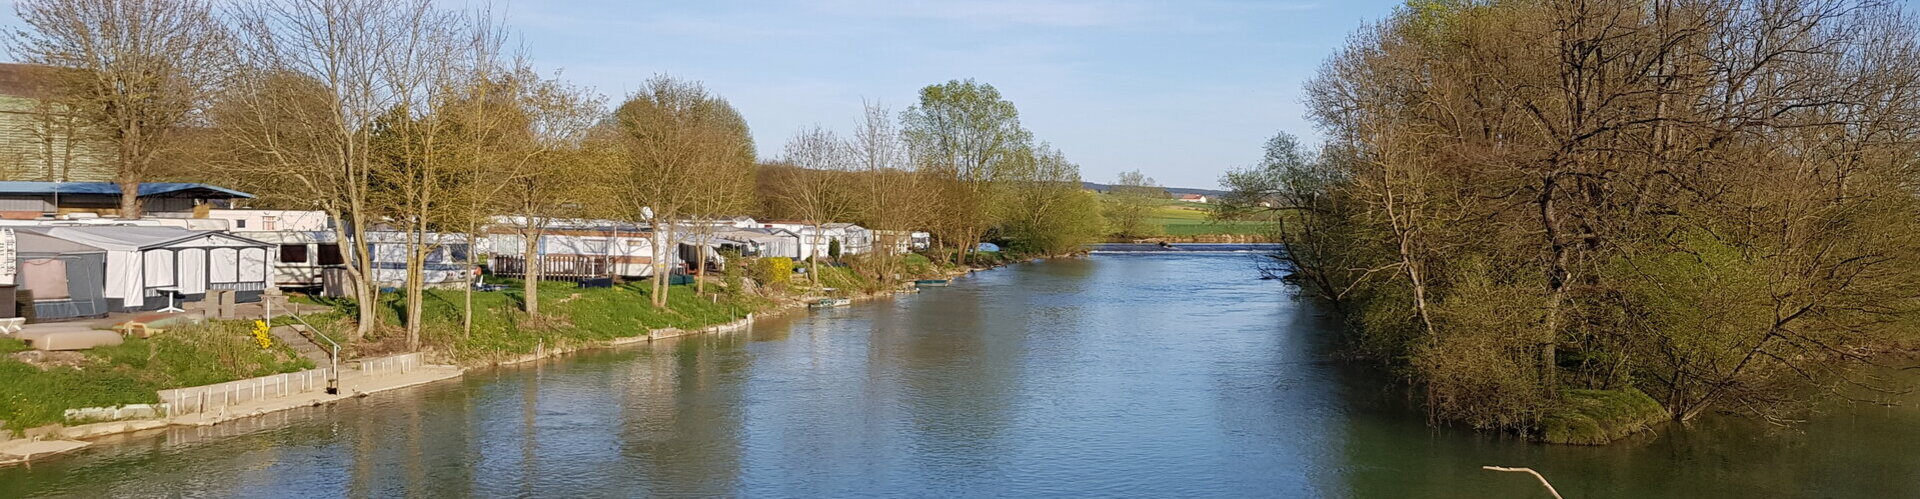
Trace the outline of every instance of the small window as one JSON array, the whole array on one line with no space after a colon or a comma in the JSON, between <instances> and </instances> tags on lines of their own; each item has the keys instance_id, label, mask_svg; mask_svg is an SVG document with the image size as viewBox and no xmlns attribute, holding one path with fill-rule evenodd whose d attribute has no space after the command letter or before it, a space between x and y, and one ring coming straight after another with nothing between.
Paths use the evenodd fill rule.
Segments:
<instances>
[{"instance_id":1,"label":"small window","mask_svg":"<svg viewBox=\"0 0 1920 499\"><path fill-rule=\"evenodd\" d=\"M469 257L469 246L465 244L449 244L444 247L450 263L464 263L468 261Z\"/></svg>"},{"instance_id":2,"label":"small window","mask_svg":"<svg viewBox=\"0 0 1920 499\"><path fill-rule=\"evenodd\" d=\"M277 223L277 217L273 216L265 216L263 219L263 230L271 231L276 230Z\"/></svg>"},{"instance_id":3,"label":"small window","mask_svg":"<svg viewBox=\"0 0 1920 499\"><path fill-rule=\"evenodd\" d=\"M235 228L243 229L247 228L246 219L235 219Z\"/></svg>"},{"instance_id":4,"label":"small window","mask_svg":"<svg viewBox=\"0 0 1920 499\"><path fill-rule=\"evenodd\" d=\"M288 244L280 246L279 257L280 263L297 263L304 264L309 262L308 247L303 244Z\"/></svg>"},{"instance_id":5,"label":"small window","mask_svg":"<svg viewBox=\"0 0 1920 499\"><path fill-rule=\"evenodd\" d=\"M338 244L319 244L318 249L319 265L341 265L345 263Z\"/></svg>"}]
</instances>

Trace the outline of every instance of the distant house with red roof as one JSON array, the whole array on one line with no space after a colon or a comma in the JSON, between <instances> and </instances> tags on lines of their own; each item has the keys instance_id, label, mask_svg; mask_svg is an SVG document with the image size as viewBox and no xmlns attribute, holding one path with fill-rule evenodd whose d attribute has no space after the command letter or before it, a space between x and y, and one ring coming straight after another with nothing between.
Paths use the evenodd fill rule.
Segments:
<instances>
[{"instance_id":1,"label":"distant house with red roof","mask_svg":"<svg viewBox=\"0 0 1920 499\"><path fill-rule=\"evenodd\" d=\"M1179 201L1205 204L1210 202L1207 196L1199 194L1183 194L1177 198Z\"/></svg>"}]
</instances>

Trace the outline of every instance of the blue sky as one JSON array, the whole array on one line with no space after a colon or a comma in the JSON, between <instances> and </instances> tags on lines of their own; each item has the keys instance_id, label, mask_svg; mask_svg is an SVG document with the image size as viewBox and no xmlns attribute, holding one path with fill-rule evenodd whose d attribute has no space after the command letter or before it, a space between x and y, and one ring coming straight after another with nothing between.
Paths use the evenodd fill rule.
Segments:
<instances>
[{"instance_id":1,"label":"blue sky","mask_svg":"<svg viewBox=\"0 0 1920 499\"><path fill-rule=\"evenodd\" d=\"M700 81L735 104L750 123L762 157L776 156L788 135L815 123L845 132L858 117L863 98L901 109L911 105L920 86L968 76L994 85L1019 107L1025 126L1081 164L1087 180L1109 182L1123 170L1139 169L1168 186L1213 188L1222 172L1257 161L1262 140L1279 130L1312 137L1314 128L1303 119L1300 86L1354 28L1387 15L1399 1L1115 0L918 0L712 1L520 1L498 6L539 68L592 87L616 101L656 72Z\"/></svg>"},{"instance_id":2,"label":"blue sky","mask_svg":"<svg viewBox=\"0 0 1920 499\"><path fill-rule=\"evenodd\" d=\"M1213 188L1222 172L1253 163L1265 138L1283 130L1312 139L1316 130L1304 120L1300 87L1356 27L1387 15L1401 0L799 0L793 1L445 0L448 6L489 2L516 34L516 42L542 71L594 88L616 103L652 75L662 73L699 81L731 101L750 122L761 157L777 157L784 140L802 127L817 124L845 132L858 117L865 99L903 110L914 102L918 88L952 79L974 78L995 86L1019 107L1025 126L1082 165L1086 180L1111 183L1120 171L1140 169L1167 186ZM19 26L11 8L0 10L0 25Z\"/></svg>"}]
</instances>

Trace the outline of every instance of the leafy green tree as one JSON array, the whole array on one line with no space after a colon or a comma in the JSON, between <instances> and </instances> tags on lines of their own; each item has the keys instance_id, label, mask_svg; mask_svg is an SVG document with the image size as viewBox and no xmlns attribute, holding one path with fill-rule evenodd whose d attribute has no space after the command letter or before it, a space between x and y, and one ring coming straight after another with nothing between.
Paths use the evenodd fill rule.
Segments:
<instances>
[{"instance_id":1,"label":"leafy green tree","mask_svg":"<svg viewBox=\"0 0 1920 499\"><path fill-rule=\"evenodd\" d=\"M1278 211L1287 259L1304 285L1337 303L1354 327L1350 343L1403 369L1419 385L1436 417L1480 427L1537 430L1545 416L1580 407L1571 398L1625 400L1639 397L1591 397L1591 390L1651 396L1676 421L1722 409L1785 422L1817 388L1847 383L1883 387L1851 367L1881 361L1861 352L1916 339L1911 327L1920 316L1920 201L1912 194L1920 137L1905 131L1920 102L1887 96L1920 94L1920 25L1883 2L1709 0L1682 4L1614 0L1568 2L1413 1L1388 20L1359 31L1308 86L1309 107L1330 141L1315 154L1284 134L1269 141L1263 164L1227 176L1230 209Z\"/></svg>"},{"instance_id":2,"label":"leafy green tree","mask_svg":"<svg viewBox=\"0 0 1920 499\"><path fill-rule=\"evenodd\" d=\"M1151 178L1136 170L1121 173L1117 181L1108 193L1110 201L1106 213L1116 235L1128 237L1151 236L1159 230L1147 219L1159 202L1167 197L1167 191L1161 187Z\"/></svg>"},{"instance_id":3,"label":"leafy green tree","mask_svg":"<svg viewBox=\"0 0 1920 499\"><path fill-rule=\"evenodd\" d=\"M1093 194L1082 190L1078 165L1068 161L1061 151L1043 143L1033 149L1024 151L1010 165L1008 175L1017 180L1009 186L1002 205L1004 225L1002 232L1015 250L1046 255L1060 255L1077 251L1103 234L1108 224L1101 211L1099 201Z\"/></svg>"},{"instance_id":4,"label":"leafy green tree","mask_svg":"<svg viewBox=\"0 0 1920 499\"><path fill-rule=\"evenodd\" d=\"M967 254L989 229L997 225L999 211L994 209L1007 184L1009 170L1032 141L1031 133L1020 125L1017 108L991 85L968 79L927 86L920 91L919 103L903 113L903 131L911 154L921 171L932 179L931 199L937 205L930 224L943 243L959 248L959 260L964 264Z\"/></svg>"}]
</instances>

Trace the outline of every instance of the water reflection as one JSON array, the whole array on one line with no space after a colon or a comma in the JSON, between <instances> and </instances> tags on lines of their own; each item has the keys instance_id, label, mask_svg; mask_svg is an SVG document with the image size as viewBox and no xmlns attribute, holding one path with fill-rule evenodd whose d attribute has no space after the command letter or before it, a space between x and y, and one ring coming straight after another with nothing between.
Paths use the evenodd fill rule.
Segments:
<instances>
[{"instance_id":1,"label":"water reflection","mask_svg":"<svg viewBox=\"0 0 1920 499\"><path fill-rule=\"evenodd\" d=\"M1920 458L1907 449L1920 438L1920 415L1912 408L1837 407L1797 433L1722 418L1605 448L1537 446L1506 436L1432 427L1384 375L1329 362L1321 344L1337 324L1275 282L1251 279L1244 256L1108 255L987 272L925 293L834 310L764 320L751 331L674 339L627 349L593 352L522 367L472 373L465 379L217 426L156 432L27 469L0 469L0 496L430 496L1217 496L1528 497L1540 494L1531 478L1480 471L1487 464L1532 466L1548 473L1569 497L1687 497L1703 495L1901 497L1920 495Z\"/></svg>"}]
</instances>

